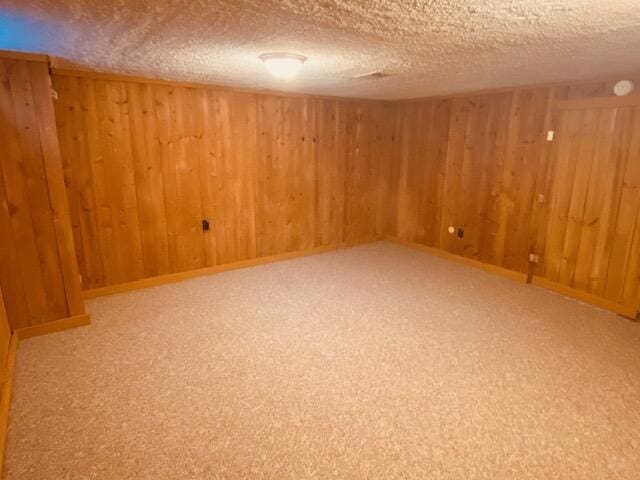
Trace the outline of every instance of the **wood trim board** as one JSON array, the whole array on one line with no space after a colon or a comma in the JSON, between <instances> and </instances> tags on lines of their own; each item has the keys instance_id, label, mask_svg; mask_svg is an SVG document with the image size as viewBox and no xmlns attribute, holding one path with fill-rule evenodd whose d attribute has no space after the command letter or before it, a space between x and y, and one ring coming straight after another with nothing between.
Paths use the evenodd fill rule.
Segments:
<instances>
[{"instance_id":1,"label":"wood trim board","mask_svg":"<svg viewBox=\"0 0 640 480\"><path fill-rule=\"evenodd\" d=\"M250 267L307 256L351 247L335 245L327 245L304 250L290 252L274 255L266 256L218 265L210 267L157 276L110 286L86 290L82 293L85 299L89 299L151 287L178 282L202 276L220 273L227 271Z\"/></svg>"},{"instance_id":2,"label":"wood trim board","mask_svg":"<svg viewBox=\"0 0 640 480\"><path fill-rule=\"evenodd\" d=\"M345 101L363 103L394 104L397 102L392 100L365 98L333 96L329 95L317 95L297 92L262 89L255 89L213 84L172 80L145 77L72 68L65 68L55 67L55 58L53 62L54 65L51 70L53 75L62 76L92 79L97 80L158 85L163 86L192 88L212 90L268 96L318 99L322 100Z\"/></svg>"},{"instance_id":3,"label":"wood trim board","mask_svg":"<svg viewBox=\"0 0 640 480\"><path fill-rule=\"evenodd\" d=\"M534 275L531 280L532 284L555 292L570 298L584 302L599 308L611 311L630 319L636 319L638 314L638 308L634 305L625 305L618 303L554 282L547 280L546 278ZM459 263L481 269L489 273L495 274L506 277L521 283L527 283L527 274L511 270L501 267L485 263L450 253L443 250L412 242L407 241L391 236L386 236L385 240L447 259Z\"/></svg>"},{"instance_id":4,"label":"wood trim board","mask_svg":"<svg viewBox=\"0 0 640 480\"><path fill-rule=\"evenodd\" d=\"M0 136L3 140L0 174L0 248L3 259L0 275L9 323L12 330L85 313L82 302L80 281L56 125L48 64L19 55L20 59L0 57L0 105L2 116ZM3 352L8 338L4 335Z\"/></svg>"},{"instance_id":5,"label":"wood trim board","mask_svg":"<svg viewBox=\"0 0 640 480\"><path fill-rule=\"evenodd\" d=\"M589 293L566 286L549 280L543 277L533 275L531 284L556 292L560 294L606 310L612 311L632 320L636 319L639 309L635 306L625 305L608 300Z\"/></svg>"},{"instance_id":6,"label":"wood trim board","mask_svg":"<svg viewBox=\"0 0 640 480\"><path fill-rule=\"evenodd\" d=\"M635 94L631 95L618 97L614 96L600 97L564 100L559 100L555 102L554 107L557 110L581 110L588 109L611 108L617 108L629 106L635 106L640 105L640 94Z\"/></svg>"},{"instance_id":7,"label":"wood trim board","mask_svg":"<svg viewBox=\"0 0 640 480\"><path fill-rule=\"evenodd\" d=\"M0 403L0 473L1 475L4 463L4 454L5 450L8 421L11 400L13 376L19 339L17 335L13 334L11 338L10 345L5 365L3 371L2 391Z\"/></svg>"},{"instance_id":8,"label":"wood trim board","mask_svg":"<svg viewBox=\"0 0 640 480\"><path fill-rule=\"evenodd\" d=\"M631 78L636 80L640 75L640 71L631 71L620 75L614 76L610 75L587 77L561 81L543 82L531 84L506 86L502 87L490 88L462 91L449 94L436 95L425 97L417 97L406 99L397 100L398 103L406 103L426 101L440 99L452 99L477 96L519 91L543 88L560 88L595 82L614 82L618 80Z\"/></svg>"},{"instance_id":9,"label":"wood trim board","mask_svg":"<svg viewBox=\"0 0 640 480\"><path fill-rule=\"evenodd\" d=\"M0 59L21 60L33 62L40 62L49 63L49 57L44 54L21 52L5 50L0 50Z\"/></svg>"},{"instance_id":10,"label":"wood trim board","mask_svg":"<svg viewBox=\"0 0 640 480\"><path fill-rule=\"evenodd\" d=\"M462 264L481 269L488 273L495 274L509 278L520 283L526 283L527 279L527 274L511 270L458 255L436 248L421 244L404 240L393 236L385 236L385 240L414 249Z\"/></svg>"},{"instance_id":11,"label":"wood trim board","mask_svg":"<svg viewBox=\"0 0 640 480\"><path fill-rule=\"evenodd\" d=\"M54 108L50 91L50 79L45 65L37 65L30 67L39 69L33 75L33 94L36 101L35 106L37 114L37 124L40 135L44 168L52 210L53 224L58 245L58 249L69 313L72 316L84 315L85 311L82 299L79 273L73 238L70 212L69 208L55 119Z\"/></svg>"},{"instance_id":12,"label":"wood trim board","mask_svg":"<svg viewBox=\"0 0 640 480\"><path fill-rule=\"evenodd\" d=\"M57 332L90 324L90 317L86 314L76 316L15 330L11 336L9 348L6 361L1 372L0 381L1 396L0 397L0 476L3 470L9 412L10 410L13 379L18 345L21 340L41 335Z\"/></svg>"},{"instance_id":13,"label":"wood trim board","mask_svg":"<svg viewBox=\"0 0 640 480\"><path fill-rule=\"evenodd\" d=\"M20 340L48 334L91 324L90 317L87 313L79 315L31 326L17 329L13 334Z\"/></svg>"}]
</instances>

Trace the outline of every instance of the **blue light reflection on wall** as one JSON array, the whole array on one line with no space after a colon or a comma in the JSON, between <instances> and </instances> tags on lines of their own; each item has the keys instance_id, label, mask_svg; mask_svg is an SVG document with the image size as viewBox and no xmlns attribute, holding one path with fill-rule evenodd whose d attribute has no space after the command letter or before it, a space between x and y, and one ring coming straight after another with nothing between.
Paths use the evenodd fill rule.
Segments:
<instances>
[{"instance_id":1,"label":"blue light reflection on wall","mask_svg":"<svg viewBox=\"0 0 640 480\"><path fill-rule=\"evenodd\" d=\"M52 45L50 45L51 37L55 38L57 27L49 23L31 18L27 15L0 9L0 50L9 50L46 53L51 50Z\"/></svg>"}]
</instances>

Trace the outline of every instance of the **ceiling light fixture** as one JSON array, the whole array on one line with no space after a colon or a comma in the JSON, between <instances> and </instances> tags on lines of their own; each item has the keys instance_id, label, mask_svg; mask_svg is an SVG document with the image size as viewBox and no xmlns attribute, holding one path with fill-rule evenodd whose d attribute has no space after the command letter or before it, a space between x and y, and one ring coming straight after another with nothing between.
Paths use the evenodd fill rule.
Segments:
<instances>
[{"instance_id":1,"label":"ceiling light fixture","mask_svg":"<svg viewBox=\"0 0 640 480\"><path fill-rule=\"evenodd\" d=\"M271 74L279 78L286 79L292 78L298 74L307 58L301 55L289 53L266 53L259 56L262 61Z\"/></svg>"}]
</instances>

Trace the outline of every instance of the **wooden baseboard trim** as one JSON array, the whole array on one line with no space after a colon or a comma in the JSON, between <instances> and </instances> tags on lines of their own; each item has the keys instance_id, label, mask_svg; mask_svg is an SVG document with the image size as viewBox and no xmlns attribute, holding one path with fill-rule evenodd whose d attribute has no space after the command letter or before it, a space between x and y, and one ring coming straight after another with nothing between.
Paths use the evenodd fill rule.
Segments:
<instances>
[{"instance_id":1,"label":"wooden baseboard trim","mask_svg":"<svg viewBox=\"0 0 640 480\"><path fill-rule=\"evenodd\" d=\"M385 236L385 240L427 253L452 261L484 270L485 272L502 276L507 277L518 282L527 283L527 274L515 271L502 267L486 263L458 255L436 248L424 245L414 242L407 241L397 237L391 236Z\"/></svg>"},{"instance_id":2,"label":"wooden baseboard trim","mask_svg":"<svg viewBox=\"0 0 640 480\"><path fill-rule=\"evenodd\" d=\"M23 340L29 338L57 332L91 324L89 314L84 314L53 321L18 329L14 331L14 335L16 335L19 340Z\"/></svg>"},{"instance_id":3,"label":"wooden baseboard trim","mask_svg":"<svg viewBox=\"0 0 640 480\"><path fill-rule=\"evenodd\" d=\"M371 242L364 242L354 245L328 245L274 255L260 257L199 269L163 275L134 281L120 284L97 288L83 291L83 299L90 299L119 293L123 293L140 289L178 282L202 276L220 273L227 271L250 267L312 255L356 246ZM380 240L381 239L373 239L372 242Z\"/></svg>"},{"instance_id":4,"label":"wooden baseboard trim","mask_svg":"<svg viewBox=\"0 0 640 480\"><path fill-rule=\"evenodd\" d=\"M84 314L38 325L22 328L15 330L11 336L6 361L0 377L0 387L1 391L0 398L0 475L3 470L8 422L11 400L14 370L16 361L17 349L19 342L23 339L55 332L90 324L90 318L88 314Z\"/></svg>"},{"instance_id":5,"label":"wooden baseboard trim","mask_svg":"<svg viewBox=\"0 0 640 480\"><path fill-rule=\"evenodd\" d=\"M11 337L7 357L3 371L3 380L2 391L0 399L0 473L3 471L4 457L9 414L11 399L13 376L19 339L15 332Z\"/></svg>"},{"instance_id":6,"label":"wooden baseboard trim","mask_svg":"<svg viewBox=\"0 0 640 480\"><path fill-rule=\"evenodd\" d=\"M533 276L532 281L533 284L560 294L592 305L607 310L614 312L631 319L636 319L638 314L638 308L634 306L625 305L608 300L602 298L549 280L543 277ZM408 241L392 236L386 236L385 240L415 249L463 264L482 269L490 273L501 275L523 283L527 283L527 276L525 273L514 271L501 267L481 262L454 254L432 247Z\"/></svg>"},{"instance_id":7,"label":"wooden baseboard trim","mask_svg":"<svg viewBox=\"0 0 640 480\"><path fill-rule=\"evenodd\" d=\"M635 320L639 311L636 306L631 306L622 304L602 298L592 294L585 292L554 282L542 277L534 275L532 279L533 284L560 294L595 306L607 310L617 313L625 317Z\"/></svg>"}]
</instances>

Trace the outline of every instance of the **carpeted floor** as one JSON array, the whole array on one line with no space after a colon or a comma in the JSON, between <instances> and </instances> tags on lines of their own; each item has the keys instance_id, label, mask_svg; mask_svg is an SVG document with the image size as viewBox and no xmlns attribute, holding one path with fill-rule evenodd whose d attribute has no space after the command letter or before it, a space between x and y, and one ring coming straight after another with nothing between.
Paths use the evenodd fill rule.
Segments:
<instances>
[{"instance_id":1,"label":"carpeted floor","mask_svg":"<svg viewBox=\"0 0 640 480\"><path fill-rule=\"evenodd\" d=\"M376 244L252 268L90 301L93 326L24 341L19 347L6 455L5 480L118 479L495 479L637 479L640 471L640 324L548 292L388 243Z\"/></svg>"}]
</instances>

